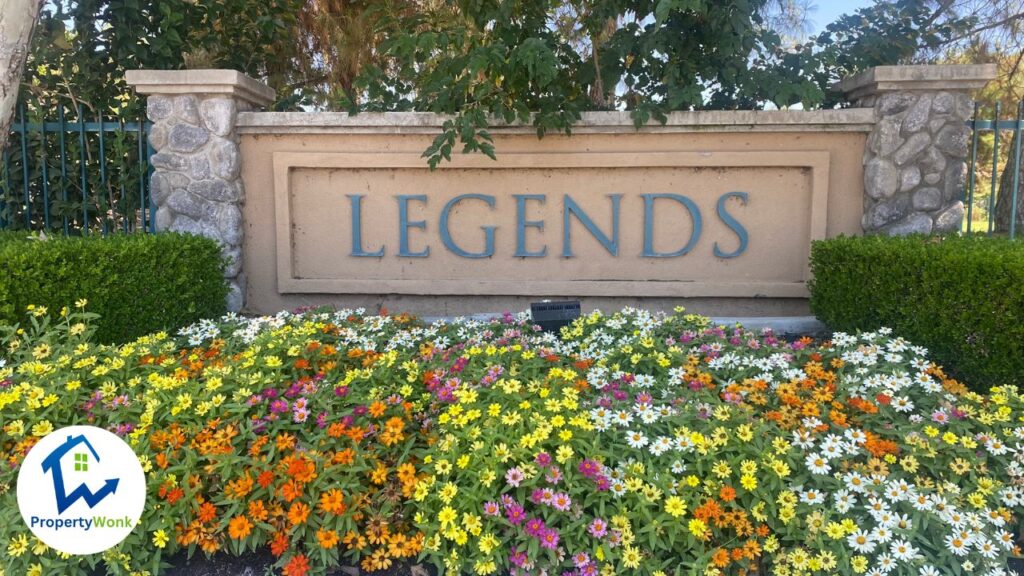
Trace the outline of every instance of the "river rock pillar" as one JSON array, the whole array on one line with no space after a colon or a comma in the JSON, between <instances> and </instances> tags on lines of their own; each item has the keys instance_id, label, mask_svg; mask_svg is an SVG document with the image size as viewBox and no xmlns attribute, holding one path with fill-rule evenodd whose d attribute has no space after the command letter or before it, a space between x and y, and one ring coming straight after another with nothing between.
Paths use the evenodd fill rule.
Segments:
<instances>
[{"instance_id":1,"label":"river rock pillar","mask_svg":"<svg viewBox=\"0 0 1024 576\"><path fill-rule=\"evenodd\" d=\"M972 92L981 88L996 75L996 66L987 65L970 65L878 66L843 80L835 86L857 107L874 109L876 123L868 138L864 158L864 212L861 223L865 232L901 235L914 233L941 234L960 230L964 214L963 192L970 131L967 122L973 113Z\"/></svg>"},{"instance_id":2,"label":"river rock pillar","mask_svg":"<svg viewBox=\"0 0 1024 576\"><path fill-rule=\"evenodd\" d=\"M235 122L238 112L262 108L274 101L275 93L271 88L235 70L130 70L125 79L139 94L147 96L147 116L153 123L148 138L155 152L152 158L151 194L156 207L155 222L158 231L175 231L202 235L218 241L228 262L225 273L230 285L227 305L230 311L238 311L244 306L246 287L242 256L244 187L240 175L240 156Z\"/></svg>"}]
</instances>

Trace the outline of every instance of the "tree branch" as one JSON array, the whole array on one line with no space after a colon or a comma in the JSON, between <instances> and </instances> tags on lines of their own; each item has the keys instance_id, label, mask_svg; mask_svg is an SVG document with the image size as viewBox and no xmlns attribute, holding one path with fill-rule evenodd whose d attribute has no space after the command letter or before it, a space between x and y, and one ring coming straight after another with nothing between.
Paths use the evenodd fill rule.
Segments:
<instances>
[{"instance_id":1,"label":"tree branch","mask_svg":"<svg viewBox=\"0 0 1024 576\"><path fill-rule=\"evenodd\" d=\"M950 44L984 31L1000 27L1020 19L1024 19L1024 12L1021 12L1006 18L1000 21L978 27L966 33L950 39L942 44Z\"/></svg>"}]
</instances>

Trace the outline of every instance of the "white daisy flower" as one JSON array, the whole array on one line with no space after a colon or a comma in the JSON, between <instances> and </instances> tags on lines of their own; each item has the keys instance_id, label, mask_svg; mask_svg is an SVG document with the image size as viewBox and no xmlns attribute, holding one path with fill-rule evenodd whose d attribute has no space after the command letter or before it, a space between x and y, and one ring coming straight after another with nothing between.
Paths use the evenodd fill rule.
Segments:
<instances>
[{"instance_id":1,"label":"white daisy flower","mask_svg":"<svg viewBox=\"0 0 1024 576\"><path fill-rule=\"evenodd\" d=\"M849 535L846 540L850 547L860 554L869 554L874 551L877 545L872 536L872 534L863 530L857 530L857 531Z\"/></svg>"},{"instance_id":2,"label":"white daisy flower","mask_svg":"<svg viewBox=\"0 0 1024 576\"><path fill-rule=\"evenodd\" d=\"M649 440L642 432L636 431L626 431L626 439L628 444L631 448L638 449L642 448L648 444Z\"/></svg>"},{"instance_id":3,"label":"white daisy flower","mask_svg":"<svg viewBox=\"0 0 1024 576\"><path fill-rule=\"evenodd\" d=\"M915 558L920 554L914 546L904 539L892 541L890 548L890 552L896 560L907 561Z\"/></svg>"},{"instance_id":4,"label":"white daisy flower","mask_svg":"<svg viewBox=\"0 0 1024 576\"><path fill-rule=\"evenodd\" d=\"M820 454L812 453L807 455L805 462L807 469L813 474L822 475L826 475L831 471L831 467L828 463L828 460Z\"/></svg>"}]
</instances>

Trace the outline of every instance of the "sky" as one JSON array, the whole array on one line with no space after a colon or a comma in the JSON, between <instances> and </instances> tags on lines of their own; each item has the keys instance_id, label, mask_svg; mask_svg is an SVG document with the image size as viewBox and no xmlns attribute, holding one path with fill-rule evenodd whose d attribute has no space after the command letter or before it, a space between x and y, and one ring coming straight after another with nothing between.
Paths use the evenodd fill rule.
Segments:
<instances>
[{"instance_id":1,"label":"sky","mask_svg":"<svg viewBox=\"0 0 1024 576\"><path fill-rule=\"evenodd\" d=\"M844 14L851 13L860 8L869 6L873 4L873 0L815 0L814 3L818 9L811 13L811 18L813 26L813 34L820 32L829 24L836 20L840 15Z\"/></svg>"}]
</instances>

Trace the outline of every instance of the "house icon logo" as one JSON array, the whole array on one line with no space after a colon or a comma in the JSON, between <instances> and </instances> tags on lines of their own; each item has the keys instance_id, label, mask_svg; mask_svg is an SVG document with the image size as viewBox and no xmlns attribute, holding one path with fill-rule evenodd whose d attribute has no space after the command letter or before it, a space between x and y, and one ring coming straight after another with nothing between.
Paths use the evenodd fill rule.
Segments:
<instances>
[{"instance_id":1,"label":"house icon logo","mask_svg":"<svg viewBox=\"0 0 1024 576\"><path fill-rule=\"evenodd\" d=\"M85 501L91 509L109 495L115 493L119 482L119 478L111 478L106 480L102 488L93 493L86 483L82 483L69 494L67 493L61 465L61 459L82 444L87 452L74 452L74 472L87 472L90 453L96 462L100 462L100 458L95 449L84 434L76 436L68 436L66 441L49 454L43 461L42 466L43 471L51 475L54 488L54 493L58 514L62 514L73 504L80 499Z\"/></svg>"},{"instance_id":2,"label":"house icon logo","mask_svg":"<svg viewBox=\"0 0 1024 576\"><path fill-rule=\"evenodd\" d=\"M128 444L118 436L106 430L90 426L72 426L57 430L44 437L29 451L19 470L17 492L19 508L26 524L36 537L52 548L70 554L92 554L104 551L123 541L138 523L145 505L146 479L138 458Z\"/></svg>"}]
</instances>

